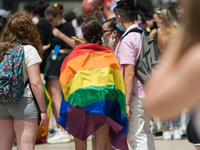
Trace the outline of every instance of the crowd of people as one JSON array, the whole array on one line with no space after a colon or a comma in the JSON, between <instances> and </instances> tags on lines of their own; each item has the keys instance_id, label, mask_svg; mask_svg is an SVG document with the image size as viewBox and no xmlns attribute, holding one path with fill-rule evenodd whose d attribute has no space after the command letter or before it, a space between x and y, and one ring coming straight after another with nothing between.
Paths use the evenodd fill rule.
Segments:
<instances>
[{"instance_id":1,"label":"crowd of people","mask_svg":"<svg viewBox=\"0 0 200 150\"><path fill-rule=\"evenodd\" d=\"M50 119L57 122L53 126L53 136L46 138L46 143L63 143L70 142L69 133L73 136L76 150L87 150L87 137L92 137L92 149L100 150L128 149L128 143L133 150L155 150L154 137L161 131L163 140L180 140L185 134L196 149L200 149L199 107L198 76L200 71L198 66L200 58L199 51L200 34L198 30L200 23L198 18L200 2L193 0L180 0L173 8L157 8L143 12L139 11L132 0L118 0L112 11L105 7L102 0L83 0L81 9L82 14L78 16L72 11L65 11L63 4L59 3L52 5L43 0L26 4L23 11L12 14L5 14L0 17L0 60L3 61L10 50L21 46L23 50L23 59L22 63L24 92L19 100L9 102L1 98L0 103L1 110L0 115L0 149L11 149L15 139L17 143L17 149L34 149L38 126L38 121L40 117L39 128L48 125L48 119L42 82L43 81L52 100L51 107L52 114ZM135 68L139 60L142 49L142 34L138 32L128 32L135 28L143 31L155 41L160 58L159 63L155 65L155 72L151 72L151 76L144 84L135 74ZM188 109L189 115L185 115L184 109Z\"/></svg>"}]
</instances>

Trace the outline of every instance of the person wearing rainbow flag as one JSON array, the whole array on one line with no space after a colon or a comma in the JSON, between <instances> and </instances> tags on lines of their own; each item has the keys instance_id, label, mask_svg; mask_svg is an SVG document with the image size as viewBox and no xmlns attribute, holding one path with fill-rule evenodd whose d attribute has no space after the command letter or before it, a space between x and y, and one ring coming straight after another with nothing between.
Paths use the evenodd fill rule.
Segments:
<instances>
[{"instance_id":1,"label":"person wearing rainbow flag","mask_svg":"<svg viewBox=\"0 0 200 150\"><path fill-rule=\"evenodd\" d=\"M127 137L128 121L126 115L126 109L124 85L118 62L113 52L109 49L103 46L101 38L103 34L103 30L101 22L97 18L90 17L83 22L82 27L83 36L87 43L76 46L63 62L61 69L60 81L64 96L61 104L60 113L60 118L57 119L57 122L71 134L74 136L76 150L79 149L87 149L87 145L86 138L94 132L95 136L95 149L107 149L108 136L113 147L123 150L128 150L127 141Z\"/></svg>"}]
</instances>

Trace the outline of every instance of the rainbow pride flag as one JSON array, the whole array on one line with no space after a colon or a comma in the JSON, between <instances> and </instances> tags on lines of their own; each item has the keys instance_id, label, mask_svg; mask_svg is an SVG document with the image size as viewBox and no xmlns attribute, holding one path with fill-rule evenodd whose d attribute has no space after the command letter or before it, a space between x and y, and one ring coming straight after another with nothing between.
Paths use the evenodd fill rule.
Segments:
<instances>
[{"instance_id":1,"label":"rainbow pride flag","mask_svg":"<svg viewBox=\"0 0 200 150\"><path fill-rule=\"evenodd\" d=\"M64 98L62 101L60 111L60 118L57 119L57 122L71 134L75 137L84 140L92 133L97 129L107 122L110 124L110 128L109 135L111 143L115 148L124 150L128 150L127 141L127 137L128 121L126 115L125 90L123 80L117 60L114 55L112 51L103 46L96 44L90 43L79 45L74 48L74 50L66 58L63 62L61 69L60 81L64 96Z\"/></svg>"}]
</instances>

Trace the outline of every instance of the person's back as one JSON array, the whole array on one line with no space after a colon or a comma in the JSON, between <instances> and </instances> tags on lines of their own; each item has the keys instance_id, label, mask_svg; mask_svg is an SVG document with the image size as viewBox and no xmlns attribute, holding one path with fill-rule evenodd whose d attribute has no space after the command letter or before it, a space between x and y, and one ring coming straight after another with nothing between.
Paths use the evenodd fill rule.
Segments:
<instances>
[{"instance_id":1,"label":"person's back","mask_svg":"<svg viewBox=\"0 0 200 150\"><path fill-rule=\"evenodd\" d=\"M165 8L160 9L162 10L157 10L154 14L154 19L157 23L158 27L159 25L158 29L154 29L150 34L151 37L155 40L156 40L158 49L159 51L160 56L161 54L172 37L177 31L178 29L178 25L175 21L174 18L169 10Z\"/></svg>"},{"instance_id":2,"label":"person's back","mask_svg":"<svg viewBox=\"0 0 200 150\"><path fill-rule=\"evenodd\" d=\"M64 100L62 102L60 112L60 118L56 120L69 132L74 136L75 144L76 149L87 149L86 142L87 137L93 132L94 132L96 140L95 149L99 147L106 149L109 136L112 145L118 149L128 150L127 141L127 127L128 121L126 115L125 104L124 85L118 62L112 51L102 45L102 41L101 38L103 34L103 30L101 22L95 18L87 18L82 25L83 36L87 43L76 46L63 62L61 69L60 81L64 96ZM72 107L73 111L69 111Z\"/></svg>"},{"instance_id":3,"label":"person's back","mask_svg":"<svg viewBox=\"0 0 200 150\"><path fill-rule=\"evenodd\" d=\"M154 38L156 34L156 30L158 30L157 33L158 31L157 40L157 45L160 55L166 47L167 44L176 32L177 31L177 27L174 25L168 24L170 25L163 25L161 26L157 29L152 30L152 32L150 34L151 37Z\"/></svg>"},{"instance_id":4,"label":"person's back","mask_svg":"<svg viewBox=\"0 0 200 150\"><path fill-rule=\"evenodd\" d=\"M46 111L46 107L43 88L40 77L39 68L39 64L41 63L42 47L39 34L36 27L33 22L25 13L20 12L13 15L9 20L5 27L5 30L3 30L0 43L2 44L0 48L1 55L0 60L4 59L4 55L10 50L14 51L13 48L19 45L19 49L15 49L18 54L23 51L22 55L18 57L19 61L16 62L19 63L13 66L17 67L22 60L22 66L18 69L24 72L17 78L22 79L22 84L18 83L17 86L27 85L24 88L24 94L20 98L20 99L13 102L0 102L0 110L1 108L0 117L0 133L1 131L0 140L0 149L12 149L15 138L17 138L17 146L23 149L33 150L35 146L35 139L37 134L38 128L38 115L41 116L41 121L39 125L41 127L45 126L48 120ZM40 111L37 110L37 106L36 101L40 110ZM29 79L29 85L26 84L26 80L28 82ZM35 94L36 100L33 99ZM17 77L15 74L13 79ZM11 95L15 97L15 94ZM3 100L2 96L0 100ZM22 59L19 58L23 56Z\"/></svg>"}]
</instances>

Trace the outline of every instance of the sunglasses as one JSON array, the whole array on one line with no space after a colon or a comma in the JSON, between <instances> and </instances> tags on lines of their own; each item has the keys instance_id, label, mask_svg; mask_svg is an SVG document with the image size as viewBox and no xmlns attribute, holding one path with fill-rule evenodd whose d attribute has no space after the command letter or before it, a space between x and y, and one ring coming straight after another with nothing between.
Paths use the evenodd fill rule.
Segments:
<instances>
[{"instance_id":1,"label":"sunglasses","mask_svg":"<svg viewBox=\"0 0 200 150\"><path fill-rule=\"evenodd\" d=\"M96 13L99 11L100 7L98 7L98 8L92 16L89 16L91 17L95 17ZM82 16L82 19L84 20L88 19L86 17ZM89 18L89 17L88 17L88 18Z\"/></svg>"}]
</instances>

